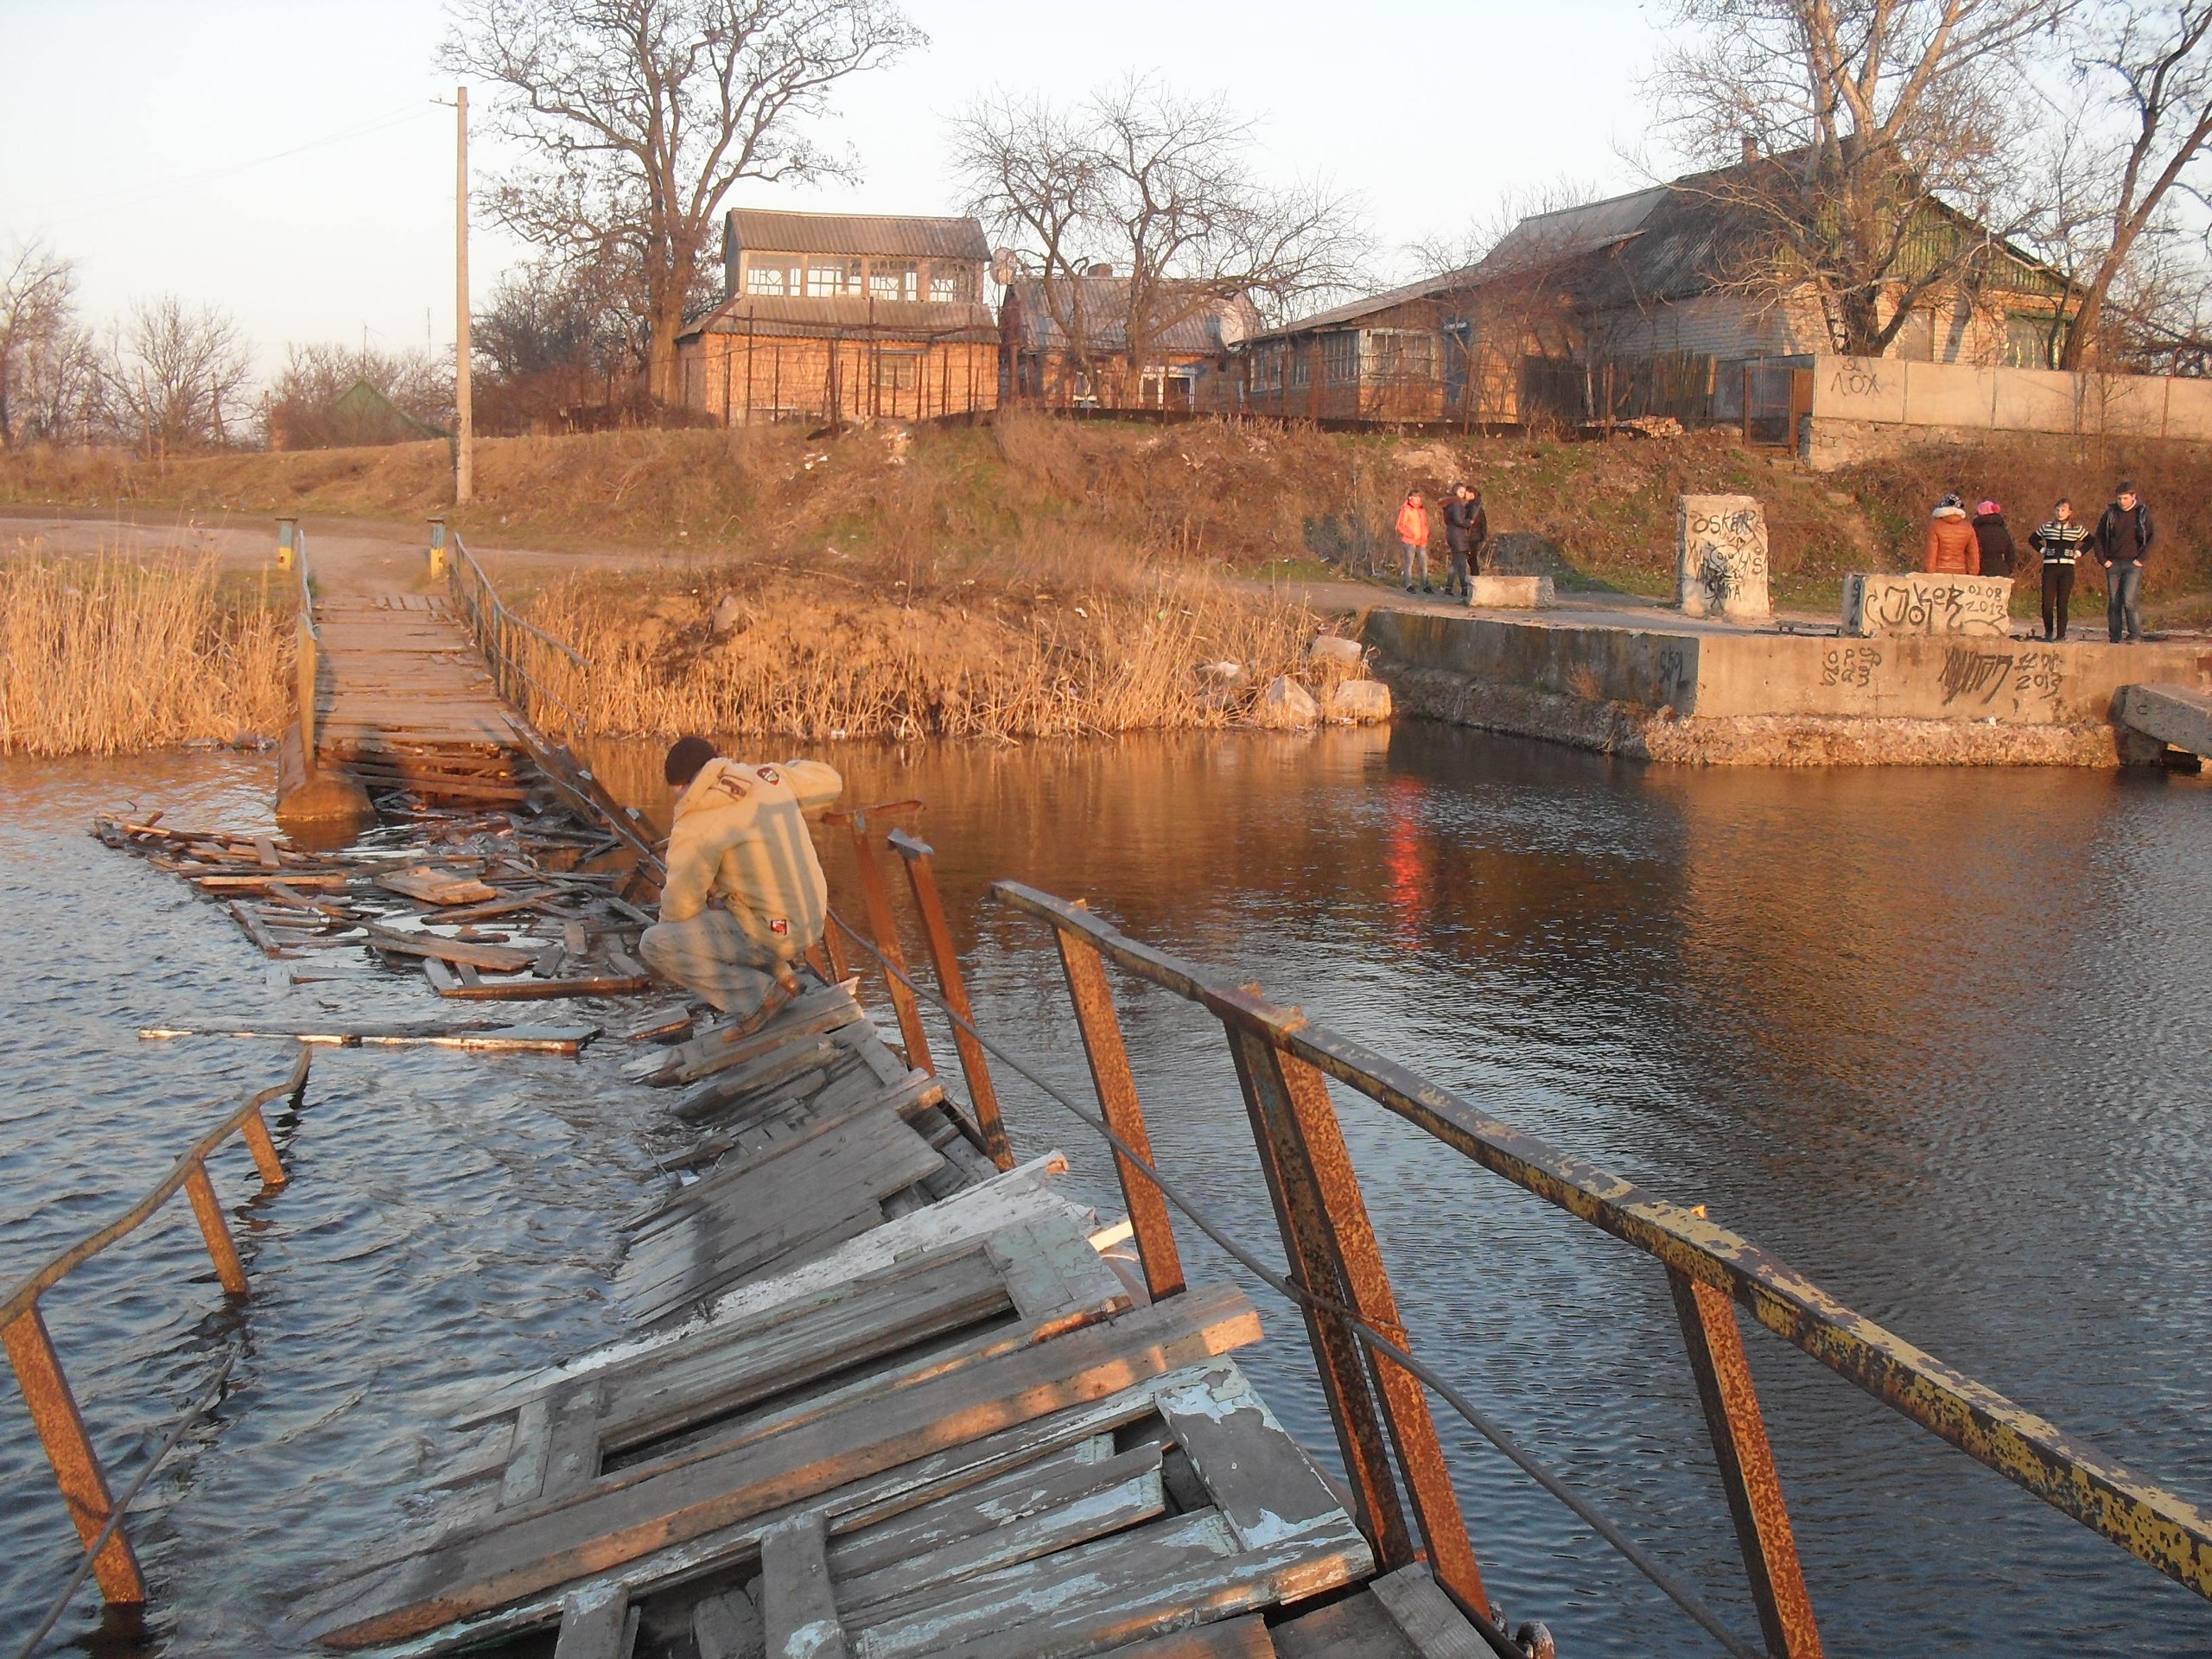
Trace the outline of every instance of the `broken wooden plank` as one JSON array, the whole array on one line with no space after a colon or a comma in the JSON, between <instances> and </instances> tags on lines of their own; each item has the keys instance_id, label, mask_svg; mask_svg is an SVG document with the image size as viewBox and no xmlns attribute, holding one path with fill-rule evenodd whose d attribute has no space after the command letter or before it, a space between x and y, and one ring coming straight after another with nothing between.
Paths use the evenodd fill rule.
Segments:
<instances>
[{"instance_id":1,"label":"broken wooden plank","mask_svg":"<svg viewBox=\"0 0 2212 1659\"><path fill-rule=\"evenodd\" d=\"M477 905L499 899L499 892L479 878L431 865L422 865L376 877L376 885L388 891L433 906Z\"/></svg>"},{"instance_id":2,"label":"broken wooden plank","mask_svg":"<svg viewBox=\"0 0 2212 1659\"><path fill-rule=\"evenodd\" d=\"M1341 1504L1315 1465L1249 1389L1230 1393L1226 1371L1159 1397L1160 1414L1224 1517L1246 1549L1264 1548L1313 1530L1333 1529L1344 1519Z\"/></svg>"},{"instance_id":3,"label":"broken wooden plank","mask_svg":"<svg viewBox=\"0 0 2212 1659\"><path fill-rule=\"evenodd\" d=\"M139 1039L151 1040L205 1036L292 1040L304 1045L343 1047L377 1046L435 1046L471 1052L575 1054L601 1033L596 1026L536 1027L480 1023L452 1027L409 1026L380 1028L340 1027L315 1028L149 1027L139 1029Z\"/></svg>"},{"instance_id":4,"label":"broken wooden plank","mask_svg":"<svg viewBox=\"0 0 2212 1659\"><path fill-rule=\"evenodd\" d=\"M695 1082L714 1071L747 1062L798 1037L822 1033L865 1019L865 1014L845 985L820 988L803 994L758 1033L740 1038L734 1026L725 1026L660 1052L639 1057L624 1068L626 1077L658 1087Z\"/></svg>"},{"instance_id":5,"label":"broken wooden plank","mask_svg":"<svg viewBox=\"0 0 2212 1659\"><path fill-rule=\"evenodd\" d=\"M451 988L439 987L439 995L448 1000L487 1001L524 1001L630 995L650 989L649 979L613 976L550 980L527 977L470 980L465 978Z\"/></svg>"},{"instance_id":6,"label":"broken wooden plank","mask_svg":"<svg viewBox=\"0 0 2212 1659\"><path fill-rule=\"evenodd\" d=\"M911 1557L861 1575L837 1574L837 1600L849 1622L861 1626L888 1623L945 1598L953 1585L1084 1544L1153 1520L1166 1511L1159 1446L1149 1445L1046 1484L1044 1496L1016 1513L998 1496L981 1499L995 1523L955 1540L921 1539Z\"/></svg>"},{"instance_id":7,"label":"broken wooden plank","mask_svg":"<svg viewBox=\"0 0 2212 1659\"><path fill-rule=\"evenodd\" d=\"M565 1599L553 1659L629 1659L639 1622L638 1611L631 1607L626 1594L618 1589L601 1594L579 1592Z\"/></svg>"},{"instance_id":8,"label":"broken wooden plank","mask_svg":"<svg viewBox=\"0 0 2212 1659\"><path fill-rule=\"evenodd\" d=\"M1172 1301L973 1365L943 1370L888 1398L868 1397L762 1441L629 1477L610 1476L552 1510L523 1513L473 1538L450 1541L375 1580L319 1634L330 1645L350 1649L402 1639L640 1556L1050 1413L1118 1393L1138 1382L1257 1339L1258 1320L1241 1293L1228 1287L1192 1288Z\"/></svg>"},{"instance_id":9,"label":"broken wooden plank","mask_svg":"<svg viewBox=\"0 0 2212 1659\"><path fill-rule=\"evenodd\" d=\"M1280 1651L1262 1617L1249 1614L1113 1649L1097 1659L1274 1659ZM1338 1659L1366 1659L1365 1656L1345 1654Z\"/></svg>"},{"instance_id":10,"label":"broken wooden plank","mask_svg":"<svg viewBox=\"0 0 2212 1659\"><path fill-rule=\"evenodd\" d=\"M843 1659L847 1650L843 1631L832 1599L825 1554L826 1527L818 1510L769 1530L763 1537L761 1549L762 1613L768 1659Z\"/></svg>"},{"instance_id":11,"label":"broken wooden plank","mask_svg":"<svg viewBox=\"0 0 2212 1659\"><path fill-rule=\"evenodd\" d=\"M467 943L423 931L403 932L372 923L367 927L371 947L392 953L436 958L450 963L468 965L482 969L512 972L529 967L532 960L532 952L507 946Z\"/></svg>"},{"instance_id":12,"label":"broken wooden plank","mask_svg":"<svg viewBox=\"0 0 2212 1659\"><path fill-rule=\"evenodd\" d=\"M702 1597L692 1606L690 1619L693 1641L701 1659L762 1659L766 1652L765 1628L758 1605L744 1588L740 1588Z\"/></svg>"},{"instance_id":13,"label":"broken wooden plank","mask_svg":"<svg viewBox=\"0 0 2212 1659\"><path fill-rule=\"evenodd\" d=\"M626 1339L559 1364L522 1374L497 1385L451 1421L454 1427L466 1427L514 1408L518 1401L569 1379L613 1368L657 1363L652 1357L702 1333L743 1330L778 1310L802 1311L823 1296L841 1294L849 1284L910 1259L920 1259L982 1238L1003 1227L1042 1214L1065 1213L1080 1224L1091 1212L1053 1191L1048 1182L1068 1169L1065 1156L1055 1151L996 1176L994 1180L849 1243L830 1255L785 1274L746 1286L724 1296L711 1312L682 1330Z\"/></svg>"},{"instance_id":14,"label":"broken wooden plank","mask_svg":"<svg viewBox=\"0 0 2212 1659\"><path fill-rule=\"evenodd\" d=\"M767 1528L810 1509L822 1509L834 1516L833 1532L858 1530L966 1491L1114 1433L1151 1414L1154 1394L1163 1386L1179 1386L1202 1373L1190 1367L1141 1381L1102 1399L1020 1423L848 1484L830 1494L764 1512L571 1581L556 1592L536 1594L391 1647L382 1659L425 1659L480 1647L487 1639L546 1628L557 1620L562 1598L575 1590L621 1585L634 1599L758 1557L759 1541ZM354 1577L314 1592L291 1634L300 1641L316 1625L334 1625L387 1592L402 1569L365 1561Z\"/></svg>"},{"instance_id":15,"label":"broken wooden plank","mask_svg":"<svg viewBox=\"0 0 2212 1659\"><path fill-rule=\"evenodd\" d=\"M1427 1567L1415 1564L1372 1580L1367 1588L1421 1659L1490 1659L1491 1650L1471 1624L1437 1585Z\"/></svg>"}]
</instances>

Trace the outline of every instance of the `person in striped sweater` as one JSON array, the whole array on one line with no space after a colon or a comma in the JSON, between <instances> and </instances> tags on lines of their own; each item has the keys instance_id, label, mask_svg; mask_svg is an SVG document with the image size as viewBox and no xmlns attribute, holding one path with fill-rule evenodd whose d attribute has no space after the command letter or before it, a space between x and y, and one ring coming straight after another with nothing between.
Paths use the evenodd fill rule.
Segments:
<instances>
[{"instance_id":1,"label":"person in striped sweater","mask_svg":"<svg viewBox=\"0 0 2212 1659\"><path fill-rule=\"evenodd\" d=\"M2079 552L2089 533L2087 527L2073 517L2071 501L2062 499L2054 505L2050 518L2031 532L2031 543L2042 556L2042 617L2044 639L2063 640L2067 636L2068 619Z\"/></svg>"}]
</instances>

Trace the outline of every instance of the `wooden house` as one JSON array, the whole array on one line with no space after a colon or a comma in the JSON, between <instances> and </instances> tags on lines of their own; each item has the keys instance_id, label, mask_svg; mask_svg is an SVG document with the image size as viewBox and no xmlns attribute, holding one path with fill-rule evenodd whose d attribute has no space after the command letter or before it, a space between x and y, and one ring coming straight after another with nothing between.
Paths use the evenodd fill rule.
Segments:
<instances>
[{"instance_id":1,"label":"wooden house","mask_svg":"<svg viewBox=\"0 0 2212 1659\"><path fill-rule=\"evenodd\" d=\"M1210 285L1167 279L1141 286L1102 264L1078 276L1019 276L1009 286L1000 314L1007 400L1051 408L1195 410L1228 408L1227 378L1232 348L1257 331L1258 315L1248 298L1224 296Z\"/></svg>"},{"instance_id":2,"label":"wooden house","mask_svg":"<svg viewBox=\"0 0 2212 1659\"><path fill-rule=\"evenodd\" d=\"M1757 169L1791 165L1783 158L1759 158L1584 206L1522 219L1478 264L1318 314L1255 336L1238 354L1239 406L1257 414L1330 421L1508 423L1671 415L1687 423L1742 418L1764 382L1834 350L1821 306L1809 290L1787 294L1745 276L1775 254L1758 212L1745 205ZM1961 276L1926 289L1889 348L1889 356L1927 361L2048 368L2069 290L2058 275L1929 195L1910 228L1900 277L1915 277L1979 241Z\"/></svg>"},{"instance_id":3,"label":"wooden house","mask_svg":"<svg viewBox=\"0 0 2212 1659\"><path fill-rule=\"evenodd\" d=\"M921 418L965 415L996 407L1000 387L999 333L986 296L989 254L980 223L973 218L936 218L732 210L724 222L724 298L678 336L684 403L728 424L786 418L831 423L875 417Z\"/></svg>"}]
</instances>

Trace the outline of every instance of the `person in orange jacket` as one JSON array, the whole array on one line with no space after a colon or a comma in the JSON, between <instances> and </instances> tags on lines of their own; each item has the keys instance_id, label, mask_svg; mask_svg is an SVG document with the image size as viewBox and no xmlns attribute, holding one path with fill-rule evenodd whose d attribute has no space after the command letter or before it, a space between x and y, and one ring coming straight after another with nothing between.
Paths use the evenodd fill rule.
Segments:
<instances>
[{"instance_id":1,"label":"person in orange jacket","mask_svg":"<svg viewBox=\"0 0 2212 1659\"><path fill-rule=\"evenodd\" d=\"M1404 550L1404 588L1408 593L1414 591L1414 571L1418 562L1421 592L1432 594L1435 591L1430 579L1427 552L1429 536L1429 520L1422 493L1418 488L1408 491L1396 521L1396 532Z\"/></svg>"},{"instance_id":2,"label":"person in orange jacket","mask_svg":"<svg viewBox=\"0 0 2212 1659\"><path fill-rule=\"evenodd\" d=\"M1980 572L1979 541L1959 495L1947 493L1932 513L1927 532L1924 570L1930 573L1976 575Z\"/></svg>"}]
</instances>

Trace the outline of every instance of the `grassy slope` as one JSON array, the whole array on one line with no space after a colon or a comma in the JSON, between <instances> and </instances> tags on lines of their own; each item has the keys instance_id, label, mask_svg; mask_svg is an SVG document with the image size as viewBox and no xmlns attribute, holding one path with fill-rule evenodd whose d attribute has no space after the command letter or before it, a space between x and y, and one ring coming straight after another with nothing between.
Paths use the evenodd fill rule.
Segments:
<instances>
[{"instance_id":1,"label":"grassy slope","mask_svg":"<svg viewBox=\"0 0 2212 1659\"><path fill-rule=\"evenodd\" d=\"M2092 515L2120 470L2130 469L2159 512L2162 541L2149 599L2169 614L2197 609L2186 599L2212 587L2212 453L2176 446L2089 454L2067 442L2019 441L1970 450L1935 450L1822 477L1771 464L1720 434L1585 445L1519 438L1426 440L1195 425L1162 429L1008 416L996 427L810 441L792 429L646 432L488 441L478 449L478 499L456 522L484 542L657 547L835 574L884 593L921 595L959 588L1125 589L1166 574L1319 568L1319 561L1395 553L1388 531L1404 489L1468 477L1484 484L1494 529L1514 533L1512 561L1555 571L1566 582L1657 594L1671 591L1675 495L1690 490L1754 493L1766 505L1779 601L1827 607L1848 569L1912 566L1928 505L1947 487L2003 499L2021 537L2060 489L2075 491ZM214 456L156 465L108 456L34 453L0 458L0 500L94 505L115 500L200 510L423 517L445 507L445 448L423 443L382 449Z\"/></svg>"}]
</instances>

